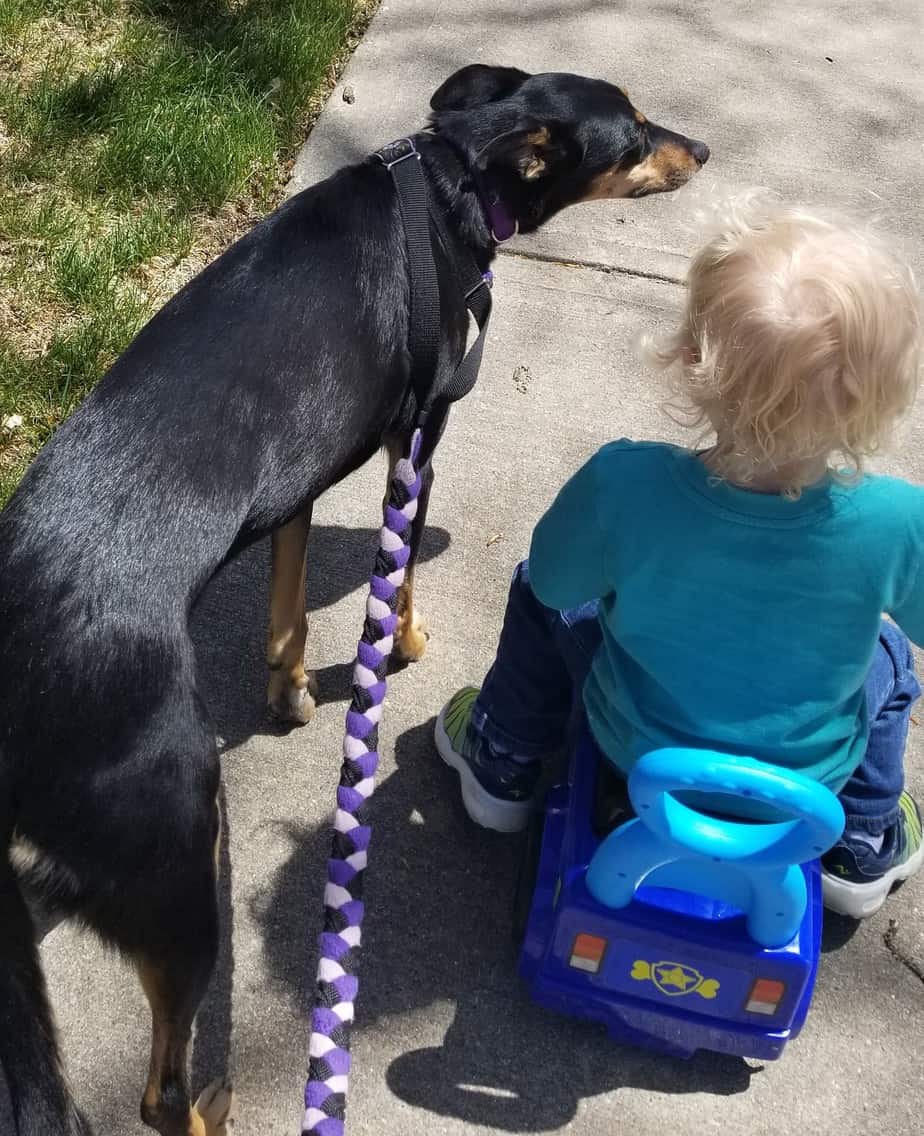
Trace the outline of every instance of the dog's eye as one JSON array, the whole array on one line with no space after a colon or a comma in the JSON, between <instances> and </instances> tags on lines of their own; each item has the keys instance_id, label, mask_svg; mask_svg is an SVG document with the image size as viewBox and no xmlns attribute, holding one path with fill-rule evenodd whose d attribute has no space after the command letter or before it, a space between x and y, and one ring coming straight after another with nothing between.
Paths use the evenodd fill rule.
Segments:
<instances>
[{"instance_id":1,"label":"dog's eye","mask_svg":"<svg viewBox=\"0 0 924 1136\"><path fill-rule=\"evenodd\" d=\"M630 148L626 156L627 163L636 164L642 161L648 154L651 148L646 134L643 129L638 135L635 142Z\"/></svg>"}]
</instances>

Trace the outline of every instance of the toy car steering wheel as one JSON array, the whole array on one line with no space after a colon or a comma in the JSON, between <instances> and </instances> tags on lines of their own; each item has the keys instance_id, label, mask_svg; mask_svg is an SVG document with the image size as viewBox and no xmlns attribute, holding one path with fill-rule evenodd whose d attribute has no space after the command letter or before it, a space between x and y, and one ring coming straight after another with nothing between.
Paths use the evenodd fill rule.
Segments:
<instances>
[{"instance_id":1,"label":"toy car steering wheel","mask_svg":"<svg viewBox=\"0 0 924 1136\"><path fill-rule=\"evenodd\" d=\"M671 748L651 752L639 760L628 779L629 793L633 806L645 826L668 843L677 843L694 854L756 867L785 866L807 862L820 856L837 840L843 830L844 814L838 799L825 786L798 773L746 757L738 757L702 750ZM751 823L713 818L698 811L673 796L677 791L698 792L738 797L767 806L792 818L769 823Z\"/></svg>"},{"instance_id":2,"label":"toy car steering wheel","mask_svg":"<svg viewBox=\"0 0 924 1136\"><path fill-rule=\"evenodd\" d=\"M691 749L672 748L653 751L640 759L629 776L629 795L638 816L610 833L595 852L586 873L586 887L601 904L614 908L626 906L643 883L707 895L745 911L749 934L762 946L777 947L789 942L799 929L806 907L807 892L801 864L819 856L837 840L843 830L844 813L832 791L798 773L747 758ZM749 823L710 816L677 799L676 792L697 792L743 798L775 809L789 819L768 823Z\"/></svg>"}]
</instances>

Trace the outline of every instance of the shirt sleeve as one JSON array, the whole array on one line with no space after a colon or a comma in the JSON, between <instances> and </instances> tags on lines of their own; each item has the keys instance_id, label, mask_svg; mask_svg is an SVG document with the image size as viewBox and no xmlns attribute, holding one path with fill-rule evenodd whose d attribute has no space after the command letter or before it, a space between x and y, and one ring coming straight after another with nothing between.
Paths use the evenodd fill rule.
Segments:
<instances>
[{"instance_id":1,"label":"shirt sleeve","mask_svg":"<svg viewBox=\"0 0 924 1136\"><path fill-rule=\"evenodd\" d=\"M559 610L569 609L605 595L611 590L605 570L606 542L599 515L598 498L597 455L588 461L562 488L551 506L534 529L529 556L529 573L532 590L543 605Z\"/></svg>"},{"instance_id":2,"label":"shirt sleeve","mask_svg":"<svg viewBox=\"0 0 924 1136\"><path fill-rule=\"evenodd\" d=\"M888 613L908 638L920 647L924 647L924 489L904 483L902 495L899 500L903 521L904 534L899 543L901 570L893 601Z\"/></svg>"},{"instance_id":3,"label":"shirt sleeve","mask_svg":"<svg viewBox=\"0 0 924 1136\"><path fill-rule=\"evenodd\" d=\"M920 647L924 647L924 577L919 560L900 599L892 605L892 610L888 613L908 638Z\"/></svg>"}]
</instances>

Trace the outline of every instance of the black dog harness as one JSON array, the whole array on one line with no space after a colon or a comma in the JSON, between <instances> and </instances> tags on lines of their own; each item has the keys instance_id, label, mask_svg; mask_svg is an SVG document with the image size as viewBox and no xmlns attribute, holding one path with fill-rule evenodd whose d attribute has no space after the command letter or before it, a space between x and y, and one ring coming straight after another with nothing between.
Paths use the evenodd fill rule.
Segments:
<instances>
[{"instance_id":1,"label":"black dog harness","mask_svg":"<svg viewBox=\"0 0 924 1136\"><path fill-rule=\"evenodd\" d=\"M402 138L375 152L390 173L397 193L408 253L410 285L410 307L408 345L411 361L412 386L417 402L417 425L421 427L435 401L455 402L470 392L477 380L491 309L491 271L482 273L470 252L449 234L441 209L431 200L419 152L411 138ZM479 328L478 336L446 384L437 385L440 332L440 297L430 229L431 220L460 284L465 304Z\"/></svg>"}]
</instances>

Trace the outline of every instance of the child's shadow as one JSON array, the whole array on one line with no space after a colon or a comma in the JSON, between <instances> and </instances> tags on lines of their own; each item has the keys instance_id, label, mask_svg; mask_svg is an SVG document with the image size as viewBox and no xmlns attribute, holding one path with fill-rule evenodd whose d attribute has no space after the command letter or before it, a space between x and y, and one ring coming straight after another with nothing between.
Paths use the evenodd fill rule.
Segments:
<instances>
[{"instance_id":1,"label":"child's shadow","mask_svg":"<svg viewBox=\"0 0 924 1136\"><path fill-rule=\"evenodd\" d=\"M371 850L357 1027L376 1019L451 1000L457 1004L456 1017L441 1047L411 1051L394 1060L386 1073L390 1089L403 1101L438 1114L514 1132L555 1130L568 1123L585 1097L629 1086L671 1092L709 1092L724 1095L745 1091L753 1070L742 1060L705 1053L685 1063L613 1044L600 1029L546 1013L530 1002L516 976L516 950L511 940L514 888L520 850L519 839L494 835L474 826L462 812L456 775L441 764L432 747L433 720L405 732L396 742L396 769L373 797ZM304 944L314 940L319 914L321 874L329 846L328 830L290 831L294 852L274 881L268 903L258 909L270 973L289 988L300 1012L308 1011L314 962L305 959ZM292 912L305 912L305 926L292 925Z\"/></svg>"}]
</instances>

